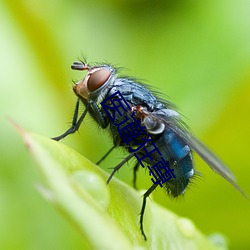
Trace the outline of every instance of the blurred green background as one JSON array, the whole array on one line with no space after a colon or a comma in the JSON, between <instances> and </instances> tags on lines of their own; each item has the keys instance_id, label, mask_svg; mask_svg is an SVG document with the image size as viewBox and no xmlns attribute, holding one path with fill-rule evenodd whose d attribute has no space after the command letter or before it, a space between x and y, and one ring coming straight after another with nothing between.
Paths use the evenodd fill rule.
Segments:
<instances>
[{"instance_id":1,"label":"blurred green background","mask_svg":"<svg viewBox=\"0 0 250 250\"><path fill-rule=\"evenodd\" d=\"M237 177L239 184L250 197L249 176L249 150L250 132L249 128L250 90L250 1L244 0L196 1L192 0L162 1L131 0L79 1L39 0L35 1L0 1L0 166L0 249L81 249L82 237L57 211L40 196L34 187L39 181L39 176L18 134L8 120L8 116L26 129L50 137L59 135L69 127L76 99L72 91L72 81L82 78L82 72L71 71L70 64L84 54L90 62L107 61L118 66L125 66L124 74L144 79L169 97L179 108L194 133L225 161ZM224 234L230 242L230 249L250 249L250 202L245 199L229 184L209 169L201 160L196 157L196 167L204 176L194 182L183 198L172 200L159 188L153 195L153 199L182 216L190 218L206 234L217 232ZM110 148L112 142L105 132L98 130L89 117L81 127L80 131L62 141L95 162ZM116 165L124 154L117 149L102 165L105 170ZM117 177L130 184L132 183L132 165L128 165L119 171ZM150 184L150 178L140 168L139 188L147 188Z\"/></svg>"}]
</instances>

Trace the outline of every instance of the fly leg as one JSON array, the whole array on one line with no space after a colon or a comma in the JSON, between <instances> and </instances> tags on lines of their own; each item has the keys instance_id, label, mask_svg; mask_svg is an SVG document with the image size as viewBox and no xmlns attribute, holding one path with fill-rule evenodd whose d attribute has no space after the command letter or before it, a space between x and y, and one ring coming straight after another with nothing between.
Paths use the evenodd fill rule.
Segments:
<instances>
[{"instance_id":1,"label":"fly leg","mask_svg":"<svg viewBox=\"0 0 250 250\"><path fill-rule=\"evenodd\" d=\"M122 162L113 169L113 171L110 176L107 182L108 183L109 183L113 176L122 166L122 165L130 159L131 159L130 154L129 156L125 158ZM137 189L136 186L136 172L137 172L140 165L139 162L137 162L134 167L133 170L133 185L135 189ZM97 165L105 159L108 155L109 154L110 154L115 147L114 145L100 160L96 163Z\"/></svg>"},{"instance_id":2,"label":"fly leg","mask_svg":"<svg viewBox=\"0 0 250 250\"><path fill-rule=\"evenodd\" d=\"M143 197L143 201L141 210L140 215L140 229L145 241L147 240L147 238L143 228L143 219L146 206L146 200L149 195L153 192L158 185L159 184L154 184L144 193Z\"/></svg>"},{"instance_id":3,"label":"fly leg","mask_svg":"<svg viewBox=\"0 0 250 250\"><path fill-rule=\"evenodd\" d=\"M111 153L115 147L116 146L112 146L112 147L99 161L95 164L98 165Z\"/></svg>"},{"instance_id":4,"label":"fly leg","mask_svg":"<svg viewBox=\"0 0 250 250\"><path fill-rule=\"evenodd\" d=\"M125 159L114 168L107 181L107 184L109 184L109 183L116 172L128 161L134 156L134 153L130 153Z\"/></svg>"},{"instance_id":5,"label":"fly leg","mask_svg":"<svg viewBox=\"0 0 250 250\"><path fill-rule=\"evenodd\" d=\"M134 165L133 172L133 186L136 190L137 189L136 186L136 181L137 177L136 179L137 176L136 176L138 169L140 165L140 163L138 162Z\"/></svg>"},{"instance_id":6,"label":"fly leg","mask_svg":"<svg viewBox=\"0 0 250 250\"><path fill-rule=\"evenodd\" d=\"M146 146L148 145L146 144L141 148L140 148L135 151L131 153L120 163L115 167L114 167L112 172L107 181L107 185L108 184L116 172L128 161L132 158L135 154L136 153L140 151ZM136 173L139 167L139 163L140 162L136 163L134 167L133 181L133 185L135 188L136 184ZM113 149L112 147L101 160L107 156ZM100 162L99 160L98 164ZM113 147L115 147L114 145Z\"/></svg>"},{"instance_id":7,"label":"fly leg","mask_svg":"<svg viewBox=\"0 0 250 250\"><path fill-rule=\"evenodd\" d=\"M89 109L89 105L88 104L85 110L80 117L78 121L77 122L78 117L79 107L79 98L76 103L71 127L64 133L62 135L52 138L54 140L58 141L62 139L70 134L71 134L77 131L79 128L81 124Z\"/></svg>"}]
</instances>

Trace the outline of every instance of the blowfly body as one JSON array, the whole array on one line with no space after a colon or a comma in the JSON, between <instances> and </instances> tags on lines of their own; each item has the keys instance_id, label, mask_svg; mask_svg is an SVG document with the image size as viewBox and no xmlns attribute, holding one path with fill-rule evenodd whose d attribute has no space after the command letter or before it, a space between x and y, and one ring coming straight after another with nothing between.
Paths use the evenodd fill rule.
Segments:
<instances>
[{"instance_id":1,"label":"blowfly body","mask_svg":"<svg viewBox=\"0 0 250 250\"><path fill-rule=\"evenodd\" d=\"M143 197L143 202L140 217L140 229L145 240L147 238L143 229L143 217L147 198L154 190L158 185L165 188L167 192L170 196L176 197L184 193L187 187L195 173L192 155L193 150L215 171L227 180L237 189L244 194L237 185L234 177L230 170L208 149L190 133L181 119L180 115L176 110L174 105L169 102L158 97L154 92L149 90L148 86L127 77L118 77L116 69L108 64L91 66L83 62L74 62L71 68L75 70L80 70L87 71L86 76L74 85L73 90L78 98L75 109L72 125L63 135L53 138L57 141L78 130L87 113L89 113L96 123L103 129L107 129L113 138L113 146L102 159L102 160L116 147L122 147L126 149L128 154L120 164L116 166L107 181L107 183L111 180L116 171L132 158L136 157L138 161L134 167L134 186L136 181L136 172L140 165L149 169L149 174L153 183L146 192ZM85 111L78 117L80 101L85 105ZM158 173L161 169L161 177L157 179Z\"/></svg>"}]
</instances>

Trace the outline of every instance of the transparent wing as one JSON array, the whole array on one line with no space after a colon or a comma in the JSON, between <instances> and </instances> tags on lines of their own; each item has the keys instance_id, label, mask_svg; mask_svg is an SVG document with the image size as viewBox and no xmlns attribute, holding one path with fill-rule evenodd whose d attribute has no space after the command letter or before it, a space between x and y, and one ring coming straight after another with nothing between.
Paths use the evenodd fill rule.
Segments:
<instances>
[{"instance_id":1,"label":"transparent wing","mask_svg":"<svg viewBox=\"0 0 250 250\"><path fill-rule=\"evenodd\" d=\"M213 170L220 175L230 183L244 196L248 199L247 195L243 192L243 191L236 183L236 178L226 165L209 149L201 142L191 134L179 118L179 117L176 116L164 115L162 111L160 114L155 113L151 113L152 117L162 123L173 131L193 149L211 168Z\"/></svg>"}]
</instances>

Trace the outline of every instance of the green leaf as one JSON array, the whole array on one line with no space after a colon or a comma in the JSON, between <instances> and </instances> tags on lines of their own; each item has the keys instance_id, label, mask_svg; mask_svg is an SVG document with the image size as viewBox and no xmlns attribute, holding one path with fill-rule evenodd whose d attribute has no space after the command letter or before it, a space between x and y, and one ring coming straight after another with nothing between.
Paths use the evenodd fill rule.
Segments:
<instances>
[{"instance_id":1,"label":"green leaf","mask_svg":"<svg viewBox=\"0 0 250 250\"><path fill-rule=\"evenodd\" d=\"M81 233L85 244L82 249L120 249L118 250L140 249L226 249L225 243L221 243L216 245L209 240L206 236L201 233L189 219L182 218L158 205L148 198L144 220L144 227L148 240L144 241L139 228L139 214L141 207L142 201L141 197L143 193L135 190L115 178L112 179L109 185L106 185L108 174L74 150L66 146L59 142L30 133L26 132L19 128L25 143L30 153L36 161L40 171L43 174L46 187L39 185L39 190L47 200L53 204Z\"/></svg>"}]
</instances>

